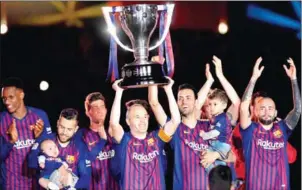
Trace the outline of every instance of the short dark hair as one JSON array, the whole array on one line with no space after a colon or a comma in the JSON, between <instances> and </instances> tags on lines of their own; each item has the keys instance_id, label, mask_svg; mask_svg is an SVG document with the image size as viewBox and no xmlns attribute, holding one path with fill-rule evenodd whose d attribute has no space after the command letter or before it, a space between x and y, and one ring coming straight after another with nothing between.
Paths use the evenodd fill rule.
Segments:
<instances>
[{"instance_id":1,"label":"short dark hair","mask_svg":"<svg viewBox=\"0 0 302 190\"><path fill-rule=\"evenodd\" d=\"M196 97L197 99L197 91L194 87L193 85L186 83L182 84L178 87L178 92L185 89L189 89L193 91L195 99Z\"/></svg>"},{"instance_id":2,"label":"short dark hair","mask_svg":"<svg viewBox=\"0 0 302 190\"><path fill-rule=\"evenodd\" d=\"M73 108L65 108L67 109L63 109L60 114L60 117L62 117L68 120L78 120L78 117L79 115L77 110Z\"/></svg>"},{"instance_id":3,"label":"short dark hair","mask_svg":"<svg viewBox=\"0 0 302 190\"><path fill-rule=\"evenodd\" d=\"M218 99L223 102L223 103L228 104L228 97L225 91L216 88L210 92L208 96L209 99Z\"/></svg>"},{"instance_id":4,"label":"short dark hair","mask_svg":"<svg viewBox=\"0 0 302 190\"><path fill-rule=\"evenodd\" d=\"M8 77L10 78L6 78L1 85L1 88L8 87L16 87L16 88L24 90L24 87L23 82L20 78L16 77Z\"/></svg>"},{"instance_id":5,"label":"short dark hair","mask_svg":"<svg viewBox=\"0 0 302 190\"><path fill-rule=\"evenodd\" d=\"M268 97L267 93L263 91L259 91L257 92L256 92L252 95L251 104L253 107L255 104L255 99L259 97Z\"/></svg>"},{"instance_id":6,"label":"short dark hair","mask_svg":"<svg viewBox=\"0 0 302 190\"><path fill-rule=\"evenodd\" d=\"M93 92L91 93L86 96L85 103L85 107L88 111L90 108L90 104L95 101L100 100L104 101L105 104L105 97L99 92Z\"/></svg>"},{"instance_id":7,"label":"short dark hair","mask_svg":"<svg viewBox=\"0 0 302 190\"><path fill-rule=\"evenodd\" d=\"M230 190L232 183L232 175L230 167L221 165L218 165L211 170L209 174L209 189L212 190Z\"/></svg>"}]
</instances>

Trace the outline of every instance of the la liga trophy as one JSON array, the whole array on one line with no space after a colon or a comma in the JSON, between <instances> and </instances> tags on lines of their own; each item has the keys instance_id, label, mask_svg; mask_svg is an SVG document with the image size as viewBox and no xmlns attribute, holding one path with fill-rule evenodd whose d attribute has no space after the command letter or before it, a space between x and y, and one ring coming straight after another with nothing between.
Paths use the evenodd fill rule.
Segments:
<instances>
[{"instance_id":1,"label":"la liga trophy","mask_svg":"<svg viewBox=\"0 0 302 190\"><path fill-rule=\"evenodd\" d=\"M169 31L174 8L174 4L159 5L149 4L134 4L136 5L109 7L102 7L103 14L110 33L114 40L119 46L128 51L133 52L135 60L131 63L123 65L121 73L123 80L120 84L121 87L126 88L139 88L146 87L150 85L163 85L168 83L168 79L166 79L162 65L148 60L149 52L161 45L164 41ZM158 23L159 11L166 11L166 21L161 38L152 46L149 46L151 37ZM118 13L120 23L123 30L130 39L132 48L126 46L118 39L116 32L116 27L112 21L111 16L116 13Z\"/></svg>"}]
</instances>

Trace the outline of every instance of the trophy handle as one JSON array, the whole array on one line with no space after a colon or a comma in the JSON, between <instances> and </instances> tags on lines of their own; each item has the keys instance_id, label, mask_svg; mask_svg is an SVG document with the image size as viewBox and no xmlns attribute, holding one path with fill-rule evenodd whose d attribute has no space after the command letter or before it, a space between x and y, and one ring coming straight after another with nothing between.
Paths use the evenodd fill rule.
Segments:
<instances>
[{"instance_id":1,"label":"trophy handle","mask_svg":"<svg viewBox=\"0 0 302 190\"><path fill-rule=\"evenodd\" d=\"M174 8L175 5L173 4L168 4L166 5L158 5L158 10L160 11L167 10L167 15L166 26L164 30L163 34L161 38L155 45L150 47L148 50L150 51L156 48L162 43L163 43L163 42L167 35L168 34L172 19L172 16Z\"/></svg>"},{"instance_id":2,"label":"trophy handle","mask_svg":"<svg viewBox=\"0 0 302 190\"><path fill-rule=\"evenodd\" d=\"M108 27L108 31L114 39L116 42L118 44L124 49L131 52L134 52L134 50L123 44L119 39L116 34L116 27L114 26L110 17L110 13L113 12L113 13L117 12L121 12L122 11L122 7L118 6L116 7L102 7L102 11L105 19L105 21Z\"/></svg>"}]
</instances>

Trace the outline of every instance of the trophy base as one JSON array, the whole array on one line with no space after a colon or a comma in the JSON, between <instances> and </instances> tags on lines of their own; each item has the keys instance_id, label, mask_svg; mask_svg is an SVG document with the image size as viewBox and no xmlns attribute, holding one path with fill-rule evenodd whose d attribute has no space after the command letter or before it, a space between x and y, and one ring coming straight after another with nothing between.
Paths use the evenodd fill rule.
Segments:
<instances>
[{"instance_id":1,"label":"trophy base","mask_svg":"<svg viewBox=\"0 0 302 190\"><path fill-rule=\"evenodd\" d=\"M151 85L163 85L168 84L169 80L165 77L163 70L162 65L158 63L149 62L146 64L129 64L125 65L122 69L122 76L123 80L120 84L121 87L126 89L129 88L142 88L147 87Z\"/></svg>"}]
</instances>

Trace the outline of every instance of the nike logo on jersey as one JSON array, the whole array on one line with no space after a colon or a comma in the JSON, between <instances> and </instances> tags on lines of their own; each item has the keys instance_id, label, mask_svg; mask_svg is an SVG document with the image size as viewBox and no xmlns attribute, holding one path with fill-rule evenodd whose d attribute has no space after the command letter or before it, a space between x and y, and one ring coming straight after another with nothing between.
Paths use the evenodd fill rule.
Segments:
<instances>
[{"instance_id":1,"label":"nike logo on jersey","mask_svg":"<svg viewBox=\"0 0 302 190\"><path fill-rule=\"evenodd\" d=\"M90 147L91 146L93 145L98 141L92 141L94 142L90 142L88 143Z\"/></svg>"}]
</instances>

